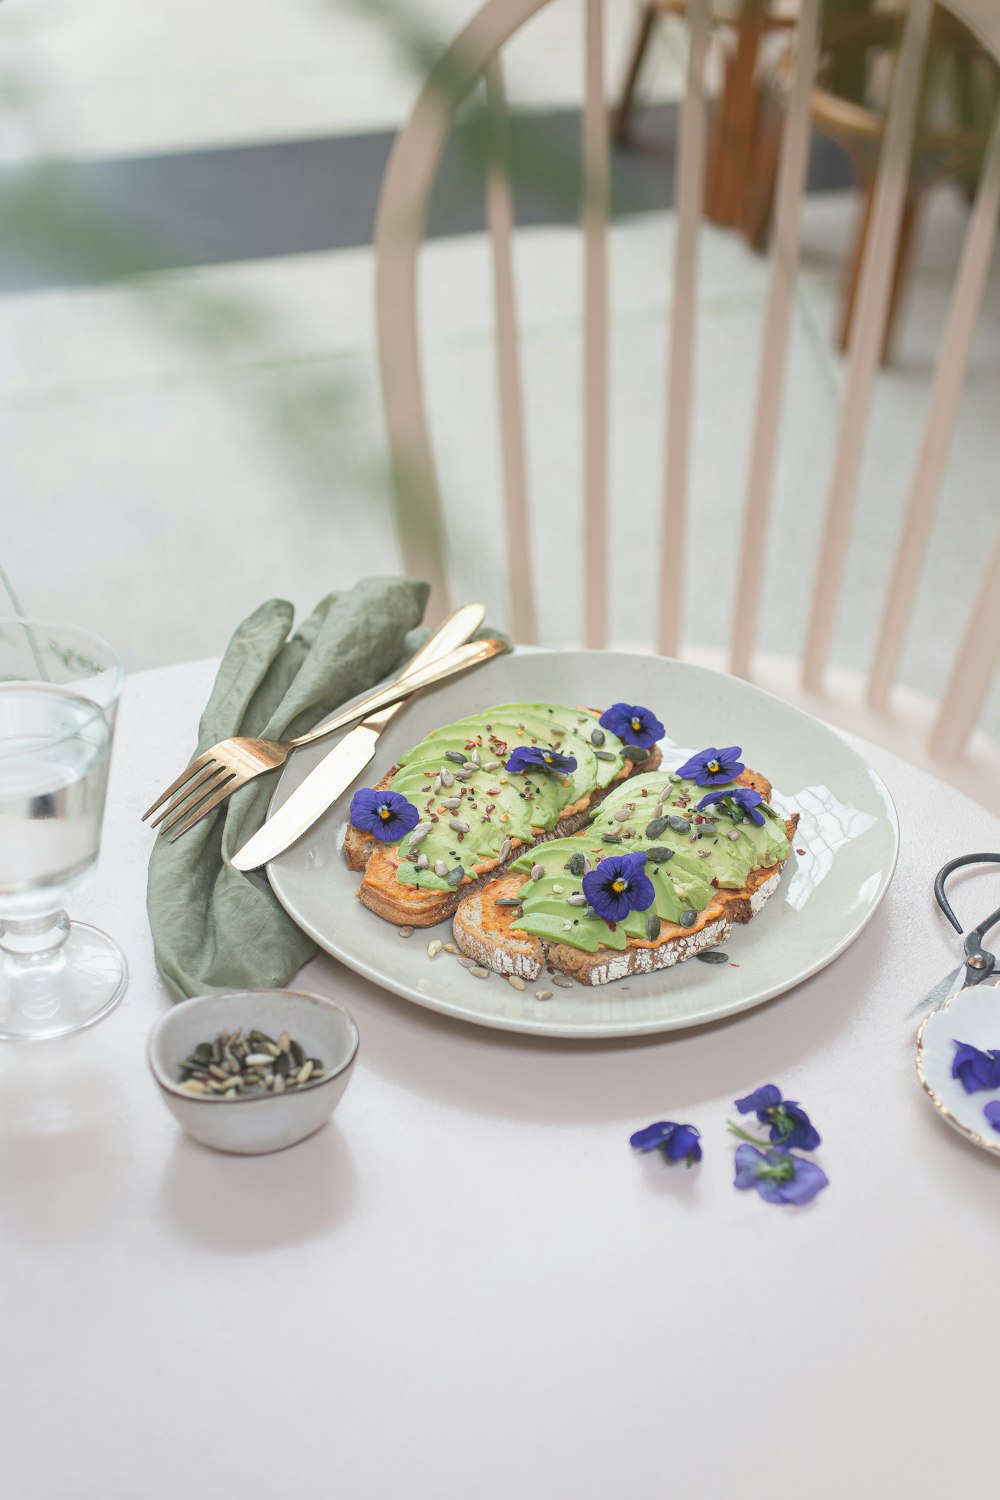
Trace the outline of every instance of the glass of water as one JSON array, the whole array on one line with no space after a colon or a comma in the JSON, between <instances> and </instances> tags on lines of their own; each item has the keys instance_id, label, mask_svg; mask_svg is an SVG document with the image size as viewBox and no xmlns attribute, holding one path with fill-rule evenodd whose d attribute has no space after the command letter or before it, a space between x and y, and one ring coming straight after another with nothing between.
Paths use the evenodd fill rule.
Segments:
<instances>
[{"instance_id":1,"label":"glass of water","mask_svg":"<svg viewBox=\"0 0 1000 1500\"><path fill-rule=\"evenodd\" d=\"M64 1035L96 1022L112 1009L126 989L127 967L120 949L100 930L68 919L62 907L92 873L98 856L116 708L123 681L123 668L115 650L98 636L76 628L38 620L0 617L0 1039L30 1040Z\"/></svg>"}]
</instances>

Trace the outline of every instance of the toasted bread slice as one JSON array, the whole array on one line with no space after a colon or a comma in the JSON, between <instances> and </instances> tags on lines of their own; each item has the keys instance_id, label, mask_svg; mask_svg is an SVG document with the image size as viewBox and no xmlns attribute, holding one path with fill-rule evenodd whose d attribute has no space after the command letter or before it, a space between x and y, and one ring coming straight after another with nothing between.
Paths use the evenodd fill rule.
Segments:
<instances>
[{"instance_id":1,"label":"toasted bread slice","mask_svg":"<svg viewBox=\"0 0 1000 1500\"><path fill-rule=\"evenodd\" d=\"M780 884L781 863L752 871L741 890L720 889L690 927L663 922L658 937L652 941L630 937L624 951L601 947L595 954L516 930L516 907L495 903L513 900L529 877L522 872L509 872L469 896L459 904L453 923L454 940L463 953L499 973L517 975L529 982L536 980L546 971L561 972L588 986L600 985L631 975L664 969L727 941L733 924L751 921ZM737 780L759 791L766 801L771 795L771 784L759 773L747 770ZM790 842L793 838L798 819L796 814L784 824Z\"/></svg>"},{"instance_id":2,"label":"toasted bread slice","mask_svg":"<svg viewBox=\"0 0 1000 1500\"><path fill-rule=\"evenodd\" d=\"M402 883L395 877L401 862L400 847L383 843L349 825L345 834L344 853L350 869L365 872L356 896L370 909L383 919L402 926L429 927L451 918L462 901L503 870L526 846L529 841L513 838L507 861L486 860L474 866L455 890L445 892ZM637 772L655 771L661 765L662 753L655 745L641 762L626 760L624 768L607 787L598 789L564 808L559 822L549 830L538 829L532 843L567 836L579 830L612 786ZM375 784L378 791L390 787L399 769L396 765Z\"/></svg>"}]
</instances>

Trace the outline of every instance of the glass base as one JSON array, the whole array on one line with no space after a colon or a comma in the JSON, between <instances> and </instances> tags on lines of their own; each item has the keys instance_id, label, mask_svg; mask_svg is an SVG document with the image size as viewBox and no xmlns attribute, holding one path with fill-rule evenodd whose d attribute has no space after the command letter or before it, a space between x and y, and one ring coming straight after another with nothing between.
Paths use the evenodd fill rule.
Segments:
<instances>
[{"instance_id":1,"label":"glass base","mask_svg":"<svg viewBox=\"0 0 1000 1500\"><path fill-rule=\"evenodd\" d=\"M67 1035L98 1022L115 1007L127 989L128 969L123 953L106 934L87 924L71 922L67 938L55 952L32 958L12 957L0 948L0 1040L40 1040Z\"/></svg>"}]
</instances>

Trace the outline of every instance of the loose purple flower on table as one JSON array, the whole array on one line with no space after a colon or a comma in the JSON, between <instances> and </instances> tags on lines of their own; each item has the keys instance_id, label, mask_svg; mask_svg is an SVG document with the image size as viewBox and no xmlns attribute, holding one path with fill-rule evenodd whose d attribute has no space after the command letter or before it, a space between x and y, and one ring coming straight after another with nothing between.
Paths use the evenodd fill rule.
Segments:
<instances>
[{"instance_id":1,"label":"loose purple flower on table","mask_svg":"<svg viewBox=\"0 0 1000 1500\"><path fill-rule=\"evenodd\" d=\"M704 811L707 807L715 805L730 813L739 823L747 814L757 826L764 826L764 814L759 810L764 801L760 793L751 788L737 787L722 793L709 793L697 803L697 811Z\"/></svg>"},{"instance_id":2,"label":"loose purple flower on table","mask_svg":"<svg viewBox=\"0 0 1000 1500\"><path fill-rule=\"evenodd\" d=\"M403 796L390 790L361 789L352 796L350 811L350 822L356 829L369 833L382 842L396 842L412 830L419 821L419 810Z\"/></svg>"},{"instance_id":3,"label":"loose purple flower on table","mask_svg":"<svg viewBox=\"0 0 1000 1500\"><path fill-rule=\"evenodd\" d=\"M634 745L649 750L665 733L664 725L651 710L640 705L630 705L620 702L614 704L601 715L599 722L602 727L609 730L621 739L625 745Z\"/></svg>"},{"instance_id":4,"label":"loose purple flower on table","mask_svg":"<svg viewBox=\"0 0 1000 1500\"><path fill-rule=\"evenodd\" d=\"M960 1080L967 1093L1000 1088L1000 1050L982 1051L969 1044L955 1040L956 1053L952 1065L952 1077Z\"/></svg>"},{"instance_id":5,"label":"loose purple flower on table","mask_svg":"<svg viewBox=\"0 0 1000 1500\"><path fill-rule=\"evenodd\" d=\"M583 894L594 911L608 922L623 921L630 911L644 911L653 904L656 895L653 883L644 871L646 855L643 851L629 854L610 856L601 860L595 869L586 873L582 881Z\"/></svg>"},{"instance_id":6,"label":"loose purple flower on table","mask_svg":"<svg viewBox=\"0 0 1000 1500\"><path fill-rule=\"evenodd\" d=\"M784 1099L776 1085L768 1084L758 1088L750 1094L733 1102L740 1114L755 1113L758 1120L770 1128L770 1138L772 1143L785 1149L815 1150L820 1144L820 1137L806 1113L796 1101Z\"/></svg>"},{"instance_id":7,"label":"loose purple flower on table","mask_svg":"<svg viewBox=\"0 0 1000 1500\"><path fill-rule=\"evenodd\" d=\"M506 763L505 769L512 774L522 774L537 767L557 773L568 773L577 769L577 761L575 757L563 754L551 748L531 746L515 748Z\"/></svg>"},{"instance_id":8,"label":"loose purple flower on table","mask_svg":"<svg viewBox=\"0 0 1000 1500\"><path fill-rule=\"evenodd\" d=\"M740 759L743 750L738 745L720 749L709 747L693 756L678 769L677 774L686 779L693 780L700 786L720 785L734 780L746 767Z\"/></svg>"},{"instance_id":9,"label":"loose purple flower on table","mask_svg":"<svg viewBox=\"0 0 1000 1500\"><path fill-rule=\"evenodd\" d=\"M685 1161L689 1167L702 1159L699 1131L691 1125L665 1121L658 1121L630 1136L630 1146L641 1152L660 1150L668 1162Z\"/></svg>"},{"instance_id":10,"label":"loose purple flower on table","mask_svg":"<svg viewBox=\"0 0 1000 1500\"><path fill-rule=\"evenodd\" d=\"M1000 1099L986 1104L984 1107L984 1116L994 1131L1000 1132Z\"/></svg>"},{"instance_id":11,"label":"loose purple flower on table","mask_svg":"<svg viewBox=\"0 0 1000 1500\"><path fill-rule=\"evenodd\" d=\"M734 1186L741 1190L755 1189L766 1202L802 1205L811 1202L821 1190L828 1186L828 1177L815 1163L781 1149L772 1149L765 1152L750 1144L742 1144L736 1148Z\"/></svg>"}]
</instances>

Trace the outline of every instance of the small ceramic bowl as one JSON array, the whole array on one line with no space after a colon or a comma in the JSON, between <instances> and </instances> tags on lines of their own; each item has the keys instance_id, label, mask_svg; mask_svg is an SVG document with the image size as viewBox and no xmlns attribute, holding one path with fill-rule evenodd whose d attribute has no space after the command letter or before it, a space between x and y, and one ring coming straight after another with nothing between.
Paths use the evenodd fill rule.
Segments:
<instances>
[{"instance_id":1,"label":"small ceramic bowl","mask_svg":"<svg viewBox=\"0 0 1000 1500\"><path fill-rule=\"evenodd\" d=\"M193 998L176 1005L161 1018L149 1036L148 1055L151 1068L168 1107L187 1134L213 1149L240 1154L262 1154L285 1149L319 1130L344 1094L359 1044L358 1028L348 1011L330 999L292 990L242 990ZM226 1099L190 1095L180 1090L180 1064L200 1042L211 1041L222 1031L257 1029L277 1038L284 1030L303 1047L307 1055L321 1059L327 1069L320 1080L280 1094Z\"/></svg>"}]
</instances>

